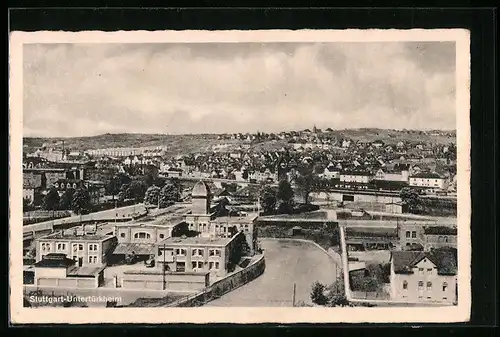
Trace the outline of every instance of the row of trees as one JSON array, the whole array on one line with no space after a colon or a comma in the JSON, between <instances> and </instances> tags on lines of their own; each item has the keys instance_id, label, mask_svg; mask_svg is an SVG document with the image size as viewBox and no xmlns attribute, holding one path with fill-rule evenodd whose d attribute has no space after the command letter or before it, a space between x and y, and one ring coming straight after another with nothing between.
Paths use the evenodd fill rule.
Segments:
<instances>
[{"instance_id":1,"label":"row of trees","mask_svg":"<svg viewBox=\"0 0 500 337\"><path fill-rule=\"evenodd\" d=\"M173 179L165 182L165 183L161 189L159 186L154 185L149 187L145 192L144 201L145 204L156 205L160 208L165 208L180 200L181 194L181 185L178 179Z\"/></svg>"},{"instance_id":2,"label":"row of trees","mask_svg":"<svg viewBox=\"0 0 500 337\"><path fill-rule=\"evenodd\" d=\"M43 203L42 205L43 209L51 211L62 210L72 210L78 214L81 214L85 212L90 210L92 206L90 193L86 188L82 187L77 189L69 188L60 196L58 192L55 188L51 188L48 192L43 199Z\"/></svg>"}]
</instances>

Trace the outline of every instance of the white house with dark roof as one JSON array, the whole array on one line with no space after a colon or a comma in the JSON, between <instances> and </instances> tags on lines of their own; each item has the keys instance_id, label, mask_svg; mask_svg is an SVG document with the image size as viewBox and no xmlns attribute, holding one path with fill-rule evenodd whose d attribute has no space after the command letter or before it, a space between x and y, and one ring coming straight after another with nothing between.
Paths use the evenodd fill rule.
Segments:
<instances>
[{"instance_id":1,"label":"white house with dark roof","mask_svg":"<svg viewBox=\"0 0 500 337\"><path fill-rule=\"evenodd\" d=\"M443 249L430 252L406 251L393 251L390 258L391 268L390 280L391 288L391 300L412 303L435 303L452 305L457 299L456 291L457 287L457 260L456 249Z\"/></svg>"},{"instance_id":2,"label":"white house with dark roof","mask_svg":"<svg viewBox=\"0 0 500 337\"><path fill-rule=\"evenodd\" d=\"M433 188L438 189L446 189L447 185L447 179L436 173L428 172L423 172L414 174L409 177L409 185L413 187Z\"/></svg>"}]
</instances>

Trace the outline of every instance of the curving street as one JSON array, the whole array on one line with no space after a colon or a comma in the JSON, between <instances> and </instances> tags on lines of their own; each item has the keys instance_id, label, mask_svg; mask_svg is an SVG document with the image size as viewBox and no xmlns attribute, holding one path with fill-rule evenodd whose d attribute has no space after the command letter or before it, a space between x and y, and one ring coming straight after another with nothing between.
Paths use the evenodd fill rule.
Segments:
<instances>
[{"instance_id":1,"label":"curving street","mask_svg":"<svg viewBox=\"0 0 500 337\"><path fill-rule=\"evenodd\" d=\"M311 285L315 280L325 284L331 284L336 278L337 269L334 262L327 254L312 243L308 242L288 240L261 239L261 245L265 252L266 269L263 275L243 286L217 299L206 304L206 306L235 307L254 307L258 306L265 307L292 307L293 290L294 282L296 285L296 303L300 301L311 303L310 298Z\"/></svg>"}]
</instances>

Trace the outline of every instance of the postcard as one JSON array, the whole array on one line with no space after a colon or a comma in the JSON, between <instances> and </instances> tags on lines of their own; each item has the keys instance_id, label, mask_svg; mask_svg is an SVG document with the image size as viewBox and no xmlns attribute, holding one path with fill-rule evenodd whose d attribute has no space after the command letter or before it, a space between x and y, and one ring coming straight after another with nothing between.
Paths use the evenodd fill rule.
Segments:
<instances>
[{"instance_id":1,"label":"postcard","mask_svg":"<svg viewBox=\"0 0 500 337\"><path fill-rule=\"evenodd\" d=\"M470 74L469 31L458 29L379 30L153 31L11 32L10 37L9 257L10 315L12 324L59 323L413 323L466 322L470 317L471 296L470 185Z\"/></svg>"}]
</instances>

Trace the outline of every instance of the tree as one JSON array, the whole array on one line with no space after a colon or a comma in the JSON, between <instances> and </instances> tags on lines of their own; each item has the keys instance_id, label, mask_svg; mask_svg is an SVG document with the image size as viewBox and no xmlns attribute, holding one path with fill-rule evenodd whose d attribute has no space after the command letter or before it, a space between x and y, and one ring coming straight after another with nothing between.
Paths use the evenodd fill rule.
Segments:
<instances>
[{"instance_id":1,"label":"tree","mask_svg":"<svg viewBox=\"0 0 500 337\"><path fill-rule=\"evenodd\" d=\"M157 186L155 186L153 185L146 190L144 198L144 203L147 204L154 205L158 205L160 194L160 188Z\"/></svg>"},{"instance_id":2,"label":"tree","mask_svg":"<svg viewBox=\"0 0 500 337\"><path fill-rule=\"evenodd\" d=\"M89 191L85 188L80 188L75 191L75 192L73 196L72 203L72 208L77 214L81 214L84 212L89 210L91 206L91 199Z\"/></svg>"},{"instance_id":3,"label":"tree","mask_svg":"<svg viewBox=\"0 0 500 337\"><path fill-rule=\"evenodd\" d=\"M317 281L315 282L314 282L312 286L312 290L310 295L312 302L318 305L325 305L328 303L328 299L325 295L325 286Z\"/></svg>"},{"instance_id":4,"label":"tree","mask_svg":"<svg viewBox=\"0 0 500 337\"><path fill-rule=\"evenodd\" d=\"M345 294L345 290L344 283L342 279L337 279L335 282L328 287L327 288L328 296L327 294L328 302L328 306L333 307L342 306L342 307L350 305Z\"/></svg>"},{"instance_id":5,"label":"tree","mask_svg":"<svg viewBox=\"0 0 500 337\"><path fill-rule=\"evenodd\" d=\"M129 199L133 199L137 202L142 200L144 198L146 191L148 187L144 181L139 179L134 179L128 186L128 187L125 192L125 198Z\"/></svg>"},{"instance_id":6,"label":"tree","mask_svg":"<svg viewBox=\"0 0 500 337\"><path fill-rule=\"evenodd\" d=\"M55 188L51 188L45 196L43 200L43 209L48 210L54 211L59 208L59 204L60 200L59 194Z\"/></svg>"},{"instance_id":7,"label":"tree","mask_svg":"<svg viewBox=\"0 0 500 337\"><path fill-rule=\"evenodd\" d=\"M423 205L422 201L418 193L415 189L409 188L403 188L400 193L400 197L403 203L404 204L408 205L410 212L418 211L422 209L422 205Z\"/></svg>"},{"instance_id":8,"label":"tree","mask_svg":"<svg viewBox=\"0 0 500 337\"><path fill-rule=\"evenodd\" d=\"M73 203L73 198L75 191L73 188L67 188L60 198L59 203L59 209L64 210L68 210L74 208L72 207Z\"/></svg>"},{"instance_id":9,"label":"tree","mask_svg":"<svg viewBox=\"0 0 500 337\"><path fill-rule=\"evenodd\" d=\"M117 175L111 178L109 182L106 186L106 192L108 195L112 195L114 201L115 196L118 195L123 184L125 179ZM129 178L126 176L125 176L125 177Z\"/></svg>"},{"instance_id":10,"label":"tree","mask_svg":"<svg viewBox=\"0 0 500 337\"><path fill-rule=\"evenodd\" d=\"M302 197L305 204L306 202L306 205L309 201L309 196L312 191L313 191L317 184L317 180L312 171L308 170L303 170L300 175L296 177L295 181L297 189L299 193Z\"/></svg>"},{"instance_id":11,"label":"tree","mask_svg":"<svg viewBox=\"0 0 500 337\"><path fill-rule=\"evenodd\" d=\"M278 203L278 209L280 213L291 213L293 210L293 204L294 192L289 182L285 180L284 180L279 183L278 187L278 191L276 196Z\"/></svg>"},{"instance_id":12,"label":"tree","mask_svg":"<svg viewBox=\"0 0 500 337\"><path fill-rule=\"evenodd\" d=\"M163 187L160 192L159 198L160 208L164 208L169 206L178 201L179 201L180 197L181 186L178 179L171 179L166 181Z\"/></svg>"},{"instance_id":13,"label":"tree","mask_svg":"<svg viewBox=\"0 0 500 337\"><path fill-rule=\"evenodd\" d=\"M268 186L265 186L262 190L261 188L260 197L260 205L263 210L264 214L272 214L276 211L277 197L276 190Z\"/></svg>"},{"instance_id":14,"label":"tree","mask_svg":"<svg viewBox=\"0 0 500 337\"><path fill-rule=\"evenodd\" d=\"M242 173L242 178L245 180L247 180L249 176L248 170L244 170Z\"/></svg>"}]
</instances>

